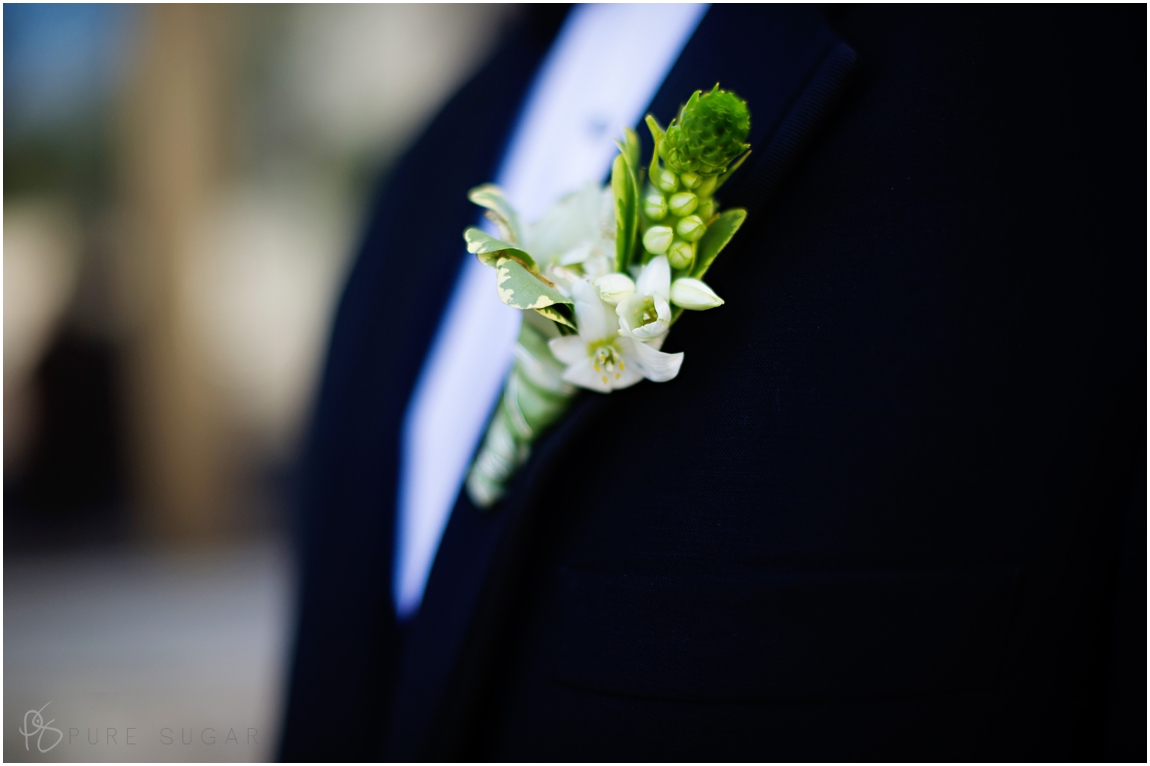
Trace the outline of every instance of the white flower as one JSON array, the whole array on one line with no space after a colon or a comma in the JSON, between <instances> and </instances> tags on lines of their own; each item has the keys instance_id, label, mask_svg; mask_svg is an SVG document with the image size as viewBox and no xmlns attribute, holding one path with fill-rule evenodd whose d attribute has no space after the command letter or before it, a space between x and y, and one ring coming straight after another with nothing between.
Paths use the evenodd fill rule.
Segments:
<instances>
[{"instance_id":1,"label":"white flower","mask_svg":"<svg viewBox=\"0 0 1150 766\"><path fill-rule=\"evenodd\" d=\"M624 335L649 343L666 333L670 328L671 312L669 303L671 276L671 270L667 257L661 255L654 258L644 266L636 283L635 292L623 299L617 306L617 312Z\"/></svg>"},{"instance_id":2,"label":"white flower","mask_svg":"<svg viewBox=\"0 0 1150 766\"><path fill-rule=\"evenodd\" d=\"M666 354L630 337L620 335L617 318L611 306L600 299L598 289L586 280L572 286L579 334L554 338L548 342L553 356L568 367L562 376L563 381L585 388L606 393L631 386L645 378L658 382L669 381L678 375L684 353Z\"/></svg>"},{"instance_id":3,"label":"white flower","mask_svg":"<svg viewBox=\"0 0 1150 766\"><path fill-rule=\"evenodd\" d=\"M625 274L611 273L596 278L593 283L599 289L600 297L604 302L615 305L635 291L635 282Z\"/></svg>"},{"instance_id":4,"label":"white flower","mask_svg":"<svg viewBox=\"0 0 1150 766\"><path fill-rule=\"evenodd\" d=\"M594 182L589 182L579 191L566 196L549 209L540 220L529 227L526 236L525 248L545 272L552 268L580 266L586 274L597 276L613 271L615 255L615 225L613 192L609 186L605 188Z\"/></svg>"},{"instance_id":5,"label":"white flower","mask_svg":"<svg viewBox=\"0 0 1150 766\"><path fill-rule=\"evenodd\" d=\"M698 279L685 277L674 280L670 287L670 299L672 303L685 309L696 310L704 310L720 306L725 302L714 292L710 286Z\"/></svg>"}]
</instances>

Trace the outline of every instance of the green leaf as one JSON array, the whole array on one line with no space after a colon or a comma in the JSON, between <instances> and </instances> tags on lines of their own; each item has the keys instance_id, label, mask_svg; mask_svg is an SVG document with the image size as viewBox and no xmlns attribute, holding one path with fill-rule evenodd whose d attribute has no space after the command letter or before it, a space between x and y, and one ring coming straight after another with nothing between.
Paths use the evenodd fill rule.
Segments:
<instances>
[{"instance_id":1,"label":"green leaf","mask_svg":"<svg viewBox=\"0 0 1150 766\"><path fill-rule=\"evenodd\" d=\"M521 310L538 309L558 304L572 304L571 300L560 293L557 288L543 277L530 270L521 262L512 258L504 258L497 263L497 286L499 297L505 304Z\"/></svg>"},{"instance_id":2,"label":"green leaf","mask_svg":"<svg viewBox=\"0 0 1150 766\"><path fill-rule=\"evenodd\" d=\"M722 186L737 169L744 163L751 153L751 149L749 149L732 163L726 171L719 176L715 188L717 189Z\"/></svg>"},{"instance_id":3,"label":"green leaf","mask_svg":"<svg viewBox=\"0 0 1150 766\"><path fill-rule=\"evenodd\" d=\"M463 232L468 252L476 254L481 262L492 267L496 267L502 258L513 258L523 263L531 270L536 270L537 267L532 257L525 251L505 241L498 239L475 227L470 227Z\"/></svg>"},{"instance_id":4,"label":"green leaf","mask_svg":"<svg viewBox=\"0 0 1150 766\"><path fill-rule=\"evenodd\" d=\"M616 255L615 270L624 274L634 251L639 222L639 190L635 174L629 164L627 154L620 153L613 163L611 184L614 195L616 218Z\"/></svg>"},{"instance_id":5,"label":"green leaf","mask_svg":"<svg viewBox=\"0 0 1150 766\"><path fill-rule=\"evenodd\" d=\"M658 164L658 160L659 146L665 134L664 129L653 115L648 114L645 119L646 124L652 136L654 148L649 171L649 178L655 178Z\"/></svg>"},{"instance_id":6,"label":"green leaf","mask_svg":"<svg viewBox=\"0 0 1150 766\"><path fill-rule=\"evenodd\" d=\"M656 144L661 140L665 133L665 129L660 125L656 118L653 115L649 114L645 118L645 122L652 136L653 140Z\"/></svg>"},{"instance_id":7,"label":"green leaf","mask_svg":"<svg viewBox=\"0 0 1150 766\"><path fill-rule=\"evenodd\" d=\"M709 227L697 246L696 263L690 275L695 278L702 278L715 258L726 246L745 220L747 212L741 208L735 208L723 212Z\"/></svg>"},{"instance_id":8,"label":"green leaf","mask_svg":"<svg viewBox=\"0 0 1150 766\"><path fill-rule=\"evenodd\" d=\"M549 306L535 309L536 312L544 317L553 321L558 324L576 331L578 330L577 326L572 318L562 309L561 306Z\"/></svg>"},{"instance_id":9,"label":"green leaf","mask_svg":"<svg viewBox=\"0 0 1150 766\"><path fill-rule=\"evenodd\" d=\"M518 214L513 207L505 197L502 189L495 184L484 184L470 190L467 195L470 201L488 210L488 215L500 228L502 236L512 244L518 244L524 241L524 234Z\"/></svg>"},{"instance_id":10,"label":"green leaf","mask_svg":"<svg viewBox=\"0 0 1150 766\"><path fill-rule=\"evenodd\" d=\"M616 141L616 144L621 153L625 155L633 174L637 176L640 165L640 144L638 136L631 128L624 128L624 142Z\"/></svg>"},{"instance_id":11,"label":"green leaf","mask_svg":"<svg viewBox=\"0 0 1150 766\"><path fill-rule=\"evenodd\" d=\"M619 168L613 165L612 184L616 205L616 270L622 272L630 262L636 246L639 224L640 162L640 145L638 135L628 127L624 132L624 142L616 142L620 151L616 164L621 158L623 167Z\"/></svg>"}]
</instances>

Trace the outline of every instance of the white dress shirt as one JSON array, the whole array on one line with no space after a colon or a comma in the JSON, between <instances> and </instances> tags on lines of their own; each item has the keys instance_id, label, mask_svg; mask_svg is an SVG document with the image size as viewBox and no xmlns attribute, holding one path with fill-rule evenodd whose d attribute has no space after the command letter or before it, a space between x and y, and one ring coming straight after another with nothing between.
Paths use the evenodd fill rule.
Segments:
<instances>
[{"instance_id":1,"label":"white dress shirt","mask_svg":"<svg viewBox=\"0 0 1150 766\"><path fill-rule=\"evenodd\" d=\"M635 127L707 9L706 5L643 5L583 5L572 10L533 82L496 180L526 222L537 220L554 202L590 181L605 179L625 127ZM396 612L401 619L411 616L420 605L437 548L468 469L510 367L521 315L498 300L494 271L467 256L410 400L403 426L393 584Z\"/></svg>"}]
</instances>

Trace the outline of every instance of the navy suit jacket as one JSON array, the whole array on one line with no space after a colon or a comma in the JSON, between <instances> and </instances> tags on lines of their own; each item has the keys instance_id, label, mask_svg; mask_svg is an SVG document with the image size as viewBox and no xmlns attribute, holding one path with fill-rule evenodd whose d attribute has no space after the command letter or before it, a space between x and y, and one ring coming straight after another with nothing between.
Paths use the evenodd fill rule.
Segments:
<instances>
[{"instance_id":1,"label":"navy suit jacket","mask_svg":"<svg viewBox=\"0 0 1150 766\"><path fill-rule=\"evenodd\" d=\"M676 381L579 398L571 414L541 440L502 504L481 513L462 495L452 513L417 618L397 624L390 600L400 422L463 256L461 232L477 218L465 191L493 177L527 87L558 23L536 9L440 114L383 185L340 305L303 470L299 532L303 566L300 620L281 750L285 760L464 759L533 760L996 760L1145 759L1146 7L975 8L712 6L649 108L665 124L688 93L720 82L749 101L753 157L722 192L723 206L747 206L751 217L707 278L727 304L679 323L665 350L688 352Z\"/></svg>"}]
</instances>

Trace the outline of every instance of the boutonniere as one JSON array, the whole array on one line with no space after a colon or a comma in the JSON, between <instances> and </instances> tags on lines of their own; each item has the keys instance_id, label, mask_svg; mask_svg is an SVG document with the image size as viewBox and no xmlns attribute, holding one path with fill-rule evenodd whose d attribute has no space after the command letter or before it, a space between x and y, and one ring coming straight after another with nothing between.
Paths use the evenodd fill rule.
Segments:
<instances>
[{"instance_id":1,"label":"boutonniere","mask_svg":"<svg viewBox=\"0 0 1150 766\"><path fill-rule=\"evenodd\" d=\"M709 310L724 302L703 280L705 273L742 224L747 212L737 208L720 212L715 193L748 155L749 114L745 101L717 86L707 93L695 92L665 130L649 114L645 119L655 145L649 164L641 163L638 135L626 129L607 187L593 182L556 203L540 220L526 225L495 184L472 188L468 196L498 228L497 238L474 226L463 233L469 251L495 270L498 295L505 304L524 312L513 365L465 484L476 507L489 507L501 498L509 481L529 455L535 439L565 413L579 388L608 393L647 380L664 383L678 376L685 354L661 351L668 332L684 310Z\"/></svg>"}]
</instances>

